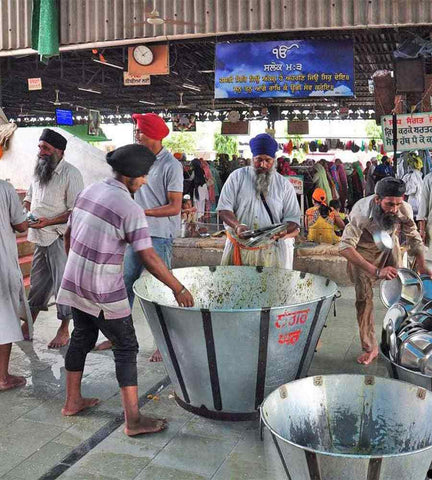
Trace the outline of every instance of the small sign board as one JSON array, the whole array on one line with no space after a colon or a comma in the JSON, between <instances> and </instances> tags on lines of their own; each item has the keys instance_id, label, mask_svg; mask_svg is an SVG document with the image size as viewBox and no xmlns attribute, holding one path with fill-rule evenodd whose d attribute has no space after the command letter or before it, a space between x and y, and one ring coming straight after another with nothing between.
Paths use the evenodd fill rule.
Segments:
<instances>
[{"instance_id":1,"label":"small sign board","mask_svg":"<svg viewBox=\"0 0 432 480\"><path fill-rule=\"evenodd\" d=\"M397 114L397 151L406 151L420 149L432 149L432 112L427 113ZM383 134L384 148L386 151L393 150L393 117L389 115L382 117L381 123Z\"/></svg>"},{"instance_id":2,"label":"small sign board","mask_svg":"<svg viewBox=\"0 0 432 480\"><path fill-rule=\"evenodd\" d=\"M41 78L28 78L28 89L29 91L42 90L42 83Z\"/></svg>"},{"instance_id":3,"label":"small sign board","mask_svg":"<svg viewBox=\"0 0 432 480\"><path fill-rule=\"evenodd\" d=\"M304 191L304 179L303 175L290 175L286 177L289 181L290 181L294 188L296 194L299 195L303 195Z\"/></svg>"},{"instance_id":4,"label":"small sign board","mask_svg":"<svg viewBox=\"0 0 432 480\"><path fill-rule=\"evenodd\" d=\"M150 75L135 75L131 74L128 72L123 72L123 82L124 86L138 86L149 85L151 84Z\"/></svg>"},{"instance_id":5,"label":"small sign board","mask_svg":"<svg viewBox=\"0 0 432 480\"><path fill-rule=\"evenodd\" d=\"M249 135L249 122L245 121L232 122L228 121L224 121L223 123L222 121L221 134L224 135Z\"/></svg>"},{"instance_id":6,"label":"small sign board","mask_svg":"<svg viewBox=\"0 0 432 480\"><path fill-rule=\"evenodd\" d=\"M291 135L308 135L309 133L309 121L307 120L295 120L291 121L288 121L288 134Z\"/></svg>"}]
</instances>

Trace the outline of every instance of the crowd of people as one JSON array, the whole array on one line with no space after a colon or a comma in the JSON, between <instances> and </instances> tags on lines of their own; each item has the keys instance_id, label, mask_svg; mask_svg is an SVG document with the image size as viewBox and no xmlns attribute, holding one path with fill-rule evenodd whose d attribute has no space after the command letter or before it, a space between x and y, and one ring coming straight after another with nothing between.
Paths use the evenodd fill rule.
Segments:
<instances>
[{"instance_id":1,"label":"crowd of people","mask_svg":"<svg viewBox=\"0 0 432 480\"><path fill-rule=\"evenodd\" d=\"M126 421L125 434L132 435L162 431L166 426L165 420L145 417L138 410L137 341L131 312L134 299L133 285L145 269L169 287L180 307L191 307L195 303L192 295L171 273L173 240L179 234L182 218L191 224L203 218L214 207L224 224L227 238L221 264L293 268L294 241L301 231L302 217L297 196L289 177L298 167L297 162L276 158L279 145L269 134L260 134L250 140L251 162L239 158L229 165L223 156L214 164L197 158L188 164L183 155L172 155L162 144L169 131L163 119L155 114L133 114L136 130L135 144L121 147L107 154L106 160L112 168L112 177L84 188L82 174L65 160L66 139L57 132L46 128L40 137L33 179L22 205L13 186L0 180L0 243L2 259L0 271L0 391L25 385L25 378L9 374L9 365L12 343L32 337L32 326L41 310L47 310L50 296L55 295L59 329L48 347L57 348L68 345L65 361L66 373L66 399L62 412L66 417L98 404L98 399L81 397L81 383L87 354L94 348L112 348ZM349 274L355 286L357 315L363 351L358 362L368 364L378 355L373 318L372 287L376 280L394 278L401 263L399 232L403 233L410 254L414 255L419 273L428 273L423 252L423 243L432 229L432 173L420 183L414 171L422 167L418 157L410 155L401 179L395 178L402 170L394 171L388 159L384 157L379 165L372 160L363 171L359 161L352 164L306 161L306 167L313 169L312 203L306 212L305 225L312 241L338 243L340 254L348 260ZM31 287L27 300L19 267L15 233L28 230L30 239L36 246L31 273ZM372 239L376 229L389 231L395 240L392 255L384 257ZM248 241L253 232L278 226L278 231L264 242L251 246ZM100 330L108 340L95 347ZM156 349L150 360L161 361L161 353ZM420 227L418 232L413 213L415 203ZM72 318L74 327L70 337L68 324ZM372 195L366 196L373 183ZM419 182L424 189L418 192Z\"/></svg>"}]
</instances>

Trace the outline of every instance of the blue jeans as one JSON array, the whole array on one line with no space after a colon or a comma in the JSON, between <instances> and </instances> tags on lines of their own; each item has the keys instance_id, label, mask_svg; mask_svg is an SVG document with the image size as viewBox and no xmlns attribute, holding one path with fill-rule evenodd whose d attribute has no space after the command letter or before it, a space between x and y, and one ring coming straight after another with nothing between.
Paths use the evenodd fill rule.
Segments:
<instances>
[{"instance_id":1,"label":"blue jeans","mask_svg":"<svg viewBox=\"0 0 432 480\"><path fill-rule=\"evenodd\" d=\"M141 275L145 268L140 257L133 249L130 245L128 245L125 252L124 261L124 277L128 298L131 308L132 308L134 300L133 284ZM159 256L169 269L171 269L172 248L173 240L172 238L151 237L152 245L158 256Z\"/></svg>"}]
</instances>

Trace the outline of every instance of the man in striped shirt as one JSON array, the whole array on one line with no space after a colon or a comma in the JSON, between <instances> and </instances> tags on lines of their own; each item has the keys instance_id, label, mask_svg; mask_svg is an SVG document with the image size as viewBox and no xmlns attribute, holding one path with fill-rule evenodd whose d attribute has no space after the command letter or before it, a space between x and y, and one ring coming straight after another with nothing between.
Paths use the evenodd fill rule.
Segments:
<instances>
[{"instance_id":1,"label":"man in striped shirt","mask_svg":"<svg viewBox=\"0 0 432 480\"><path fill-rule=\"evenodd\" d=\"M107 154L107 160L114 170L113 178L89 186L78 197L70 218L65 237L68 260L57 301L72 307L74 328L65 361L67 376L66 400L62 413L67 416L73 415L86 408L97 405L98 399L81 397L81 381L87 353L94 348L100 330L112 342L117 376L121 392L126 421L125 434L132 435L156 432L165 428L165 421L144 417L139 413L136 358L138 347L125 285L123 278L123 262L126 245L130 244L140 257L147 270L171 289L179 305L188 307L193 305L193 298L187 290L171 273L153 249L144 212L130 197L145 183L147 175L155 160L155 155L146 147L139 145L127 145Z\"/></svg>"}]
</instances>

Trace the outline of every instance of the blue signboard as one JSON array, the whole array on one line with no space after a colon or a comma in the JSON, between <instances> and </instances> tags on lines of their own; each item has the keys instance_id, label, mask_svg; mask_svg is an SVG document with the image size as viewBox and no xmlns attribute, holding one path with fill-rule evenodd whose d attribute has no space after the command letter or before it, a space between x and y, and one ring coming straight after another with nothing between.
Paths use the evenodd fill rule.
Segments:
<instances>
[{"instance_id":1,"label":"blue signboard","mask_svg":"<svg viewBox=\"0 0 432 480\"><path fill-rule=\"evenodd\" d=\"M73 113L71 110L59 109L57 107L56 112L56 121L57 125L63 125L70 126L74 125L73 118Z\"/></svg>"},{"instance_id":2,"label":"blue signboard","mask_svg":"<svg viewBox=\"0 0 432 480\"><path fill-rule=\"evenodd\" d=\"M291 97L302 98L319 96L326 97L350 97L354 95L354 66L353 41L349 40L301 40L237 43L219 43L216 47L215 98Z\"/></svg>"}]
</instances>

